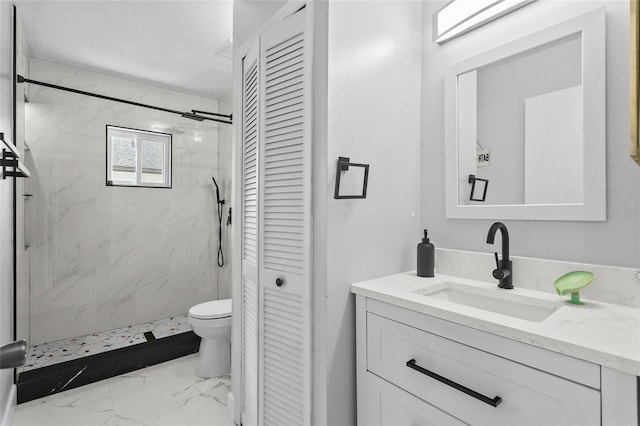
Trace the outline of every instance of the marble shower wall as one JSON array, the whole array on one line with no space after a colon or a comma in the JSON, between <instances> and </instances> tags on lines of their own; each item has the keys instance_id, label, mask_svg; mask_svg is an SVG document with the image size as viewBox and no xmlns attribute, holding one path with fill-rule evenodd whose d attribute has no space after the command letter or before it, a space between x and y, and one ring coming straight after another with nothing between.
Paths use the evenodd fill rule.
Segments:
<instances>
[{"instance_id":1,"label":"marble shower wall","mask_svg":"<svg viewBox=\"0 0 640 426\"><path fill-rule=\"evenodd\" d=\"M30 332L32 345L156 320L182 314L195 304L218 298L216 254L217 238L215 192L210 178L218 173L218 125L213 122L197 122L171 114L31 85L26 110L26 140L31 149L34 164L27 192L33 195L27 201L25 221L30 248ZM173 134L172 189L113 187L106 187L106 124ZM182 94L146 85L31 59L30 78L91 92L184 111L195 109L217 112L217 101Z\"/></svg>"},{"instance_id":2,"label":"marble shower wall","mask_svg":"<svg viewBox=\"0 0 640 426\"><path fill-rule=\"evenodd\" d=\"M16 340L24 339L30 342L29 327L30 306L29 293L29 249L25 244L26 239L24 222L25 214L25 185L28 179L15 179L16 192L15 206L16 210L16 229L15 233L16 251L16 274L17 278L16 287ZM30 152L25 144L25 100L28 96L29 85L16 85L16 132L14 142L22 155L22 159L27 169L32 170ZM17 19L16 34L16 73L25 77L29 78L29 54L21 23Z\"/></svg>"},{"instance_id":3,"label":"marble shower wall","mask_svg":"<svg viewBox=\"0 0 640 426\"><path fill-rule=\"evenodd\" d=\"M224 266L218 269L218 279L219 299L227 299L232 297L232 267L232 238L231 227L237 219L232 216L232 223L227 226L228 220L229 209L232 205L232 182L231 178L233 173L232 168L232 149L233 143L231 126L220 126L219 131L219 183L221 186L221 195L225 200L225 206L223 218L223 239ZM231 103L232 97L230 92L219 99L219 113L231 114L233 109Z\"/></svg>"}]
</instances>

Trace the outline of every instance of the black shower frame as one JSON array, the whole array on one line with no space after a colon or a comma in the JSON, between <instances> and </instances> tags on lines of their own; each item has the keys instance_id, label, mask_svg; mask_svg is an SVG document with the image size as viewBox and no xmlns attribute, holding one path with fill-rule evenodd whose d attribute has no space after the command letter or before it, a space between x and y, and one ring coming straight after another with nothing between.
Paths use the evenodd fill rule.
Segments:
<instances>
[{"instance_id":1,"label":"black shower frame","mask_svg":"<svg viewBox=\"0 0 640 426\"><path fill-rule=\"evenodd\" d=\"M232 114L227 115L223 114L196 110L186 111L182 111L156 106L127 100L85 91L66 87L50 83L43 82L26 78L16 74L16 83L26 83L38 85L54 89L97 98L131 105L180 115L183 117L198 121L208 120L225 124L232 124ZM225 120L215 117L222 117L228 120Z\"/></svg>"},{"instance_id":2,"label":"black shower frame","mask_svg":"<svg viewBox=\"0 0 640 426\"><path fill-rule=\"evenodd\" d=\"M17 337L17 241L16 237L17 233L17 189L16 187L17 179L15 175L13 177L13 216L12 220L13 236L13 332L12 341L15 341ZM12 93L12 139L14 143L16 142L17 128L17 120L16 116L17 110L17 23L17 8L15 4L13 5L12 30L12 78L13 82ZM17 385L18 374L17 369L13 369L13 383Z\"/></svg>"}]
</instances>

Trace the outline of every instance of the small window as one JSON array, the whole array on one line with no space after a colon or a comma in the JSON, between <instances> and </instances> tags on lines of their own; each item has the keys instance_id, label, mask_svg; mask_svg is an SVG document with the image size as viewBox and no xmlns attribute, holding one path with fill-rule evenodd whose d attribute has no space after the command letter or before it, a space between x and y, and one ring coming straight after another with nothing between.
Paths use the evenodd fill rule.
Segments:
<instances>
[{"instance_id":1,"label":"small window","mask_svg":"<svg viewBox=\"0 0 640 426\"><path fill-rule=\"evenodd\" d=\"M107 126L107 186L130 186L171 188L171 152L172 136L169 134L130 129L112 126Z\"/></svg>"}]
</instances>

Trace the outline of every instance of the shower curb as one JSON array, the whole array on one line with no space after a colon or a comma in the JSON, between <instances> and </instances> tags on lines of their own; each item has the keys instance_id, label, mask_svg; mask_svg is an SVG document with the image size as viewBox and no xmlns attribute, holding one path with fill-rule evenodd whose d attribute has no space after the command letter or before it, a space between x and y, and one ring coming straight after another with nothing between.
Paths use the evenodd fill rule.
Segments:
<instances>
[{"instance_id":1,"label":"shower curb","mask_svg":"<svg viewBox=\"0 0 640 426\"><path fill-rule=\"evenodd\" d=\"M200 338L191 331L157 339L151 339L146 342L52 365L26 371L19 374L17 386L17 404L23 403L116 376L178 358L192 354L197 353L199 349Z\"/></svg>"}]
</instances>

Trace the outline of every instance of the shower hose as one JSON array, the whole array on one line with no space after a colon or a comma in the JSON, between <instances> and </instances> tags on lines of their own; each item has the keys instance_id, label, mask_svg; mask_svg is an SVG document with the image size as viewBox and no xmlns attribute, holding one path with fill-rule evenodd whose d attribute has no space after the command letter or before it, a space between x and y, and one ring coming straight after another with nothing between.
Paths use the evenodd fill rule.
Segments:
<instances>
[{"instance_id":1,"label":"shower hose","mask_svg":"<svg viewBox=\"0 0 640 426\"><path fill-rule=\"evenodd\" d=\"M224 267L224 256L222 246L222 221L224 201L218 201L217 203L218 211L219 233L218 232L219 238L219 244L217 256L217 263L219 267Z\"/></svg>"}]
</instances>

